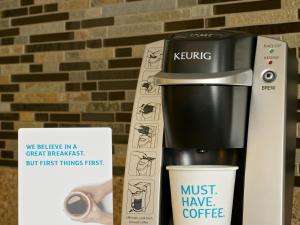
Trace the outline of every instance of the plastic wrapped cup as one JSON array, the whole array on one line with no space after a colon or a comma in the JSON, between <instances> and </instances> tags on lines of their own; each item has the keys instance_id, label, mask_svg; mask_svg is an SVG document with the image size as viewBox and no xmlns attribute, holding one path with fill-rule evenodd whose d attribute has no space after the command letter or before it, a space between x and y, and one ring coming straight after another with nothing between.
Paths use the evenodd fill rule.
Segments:
<instances>
[{"instance_id":1,"label":"plastic wrapped cup","mask_svg":"<svg viewBox=\"0 0 300 225\"><path fill-rule=\"evenodd\" d=\"M236 171L239 167L231 166L205 165L198 165L196 166L167 166L167 170L169 170L170 183L172 206L174 225L231 225L231 218Z\"/></svg>"}]
</instances>

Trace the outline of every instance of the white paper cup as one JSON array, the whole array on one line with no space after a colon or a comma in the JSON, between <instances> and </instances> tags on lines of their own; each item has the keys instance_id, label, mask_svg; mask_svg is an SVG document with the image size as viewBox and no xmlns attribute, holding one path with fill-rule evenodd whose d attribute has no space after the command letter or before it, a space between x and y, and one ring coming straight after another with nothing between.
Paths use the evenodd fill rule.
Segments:
<instances>
[{"instance_id":1,"label":"white paper cup","mask_svg":"<svg viewBox=\"0 0 300 225\"><path fill-rule=\"evenodd\" d=\"M231 219L233 199L236 171L239 167L231 166L207 165L198 165L196 166L167 166L167 170L169 170L170 183L172 206L174 225L231 225Z\"/></svg>"}]
</instances>

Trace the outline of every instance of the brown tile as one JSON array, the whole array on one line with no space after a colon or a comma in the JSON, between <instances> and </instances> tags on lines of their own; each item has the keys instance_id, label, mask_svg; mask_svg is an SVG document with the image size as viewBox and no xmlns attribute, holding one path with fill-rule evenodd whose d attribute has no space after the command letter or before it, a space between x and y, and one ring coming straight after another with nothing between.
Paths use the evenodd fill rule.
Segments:
<instances>
[{"instance_id":1,"label":"brown tile","mask_svg":"<svg viewBox=\"0 0 300 225\"><path fill-rule=\"evenodd\" d=\"M5 57L0 57L0 64L12 64L19 63L20 61L20 56L3 56Z\"/></svg>"},{"instance_id":2,"label":"brown tile","mask_svg":"<svg viewBox=\"0 0 300 225\"><path fill-rule=\"evenodd\" d=\"M14 36L19 35L19 28L10 28L12 29L8 29L0 30L0 37Z\"/></svg>"},{"instance_id":3,"label":"brown tile","mask_svg":"<svg viewBox=\"0 0 300 225\"><path fill-rule=\"evenodd\" d=\"M69 74L67 73L37 73L35 74L16 74L11 76L12 83L13 82L39 82L64 81L68 81L69 79Z\"/></svg>"},{"instance_id":4,"label":"brown tile","mask_svg":"<svg viewBox=\"0 0 300 225\"><path fill-rule=\"evenodd\" d=\"M115 51L115 56L118 57L128 57L132 56L132 48L117 48Z\"/></svg>"},{"instance_id":5,"label":"brown tile","mask_svg":"<svg viewBox=\"0 0 300 225\"><path fill-rule=\"evenodd\" d=\"M117 38L112 38L104 39L103 47L104 46L106 47L119 46L136 45L147 44L151 42L157 41L168 37L172 34L157 34L153 35L146 35L129 37Z\"/></svg>"},{"instance_id":6,"label":"brown tile","mask_svg":"<svg viewBox=\"0 0 300 225\"><path fill-rule=\"evenodd\" d=\"M2 12L2 16L3 18L12 17L16 17L21 16L28 15L28 8L19 8L17 9L13 9L5 10Z\"/></svg>"},{"instance_id":7,"label":"brown tile","mask_svg":"<svg viewBox=\"0 0 300 225\"><path fill-rule=\"evenodd\" d=\"M66 30L73 30L80 29L81 26L79 21L74 21L70 22L67 22L66 25Z\"/></svg>"},{"instance_id":8,"label":"brown tile","mask_svg":"<svg viewBox=\"0 0 300 225\"><path fill-rule=\"evenodd\" d=\"M124 70L111 70L93 71L87 72L87 80L97 80L116 79L137 79L139 75L139 69L128 69Z\"/></svg>"},{"instance_id":9,"label":"brown tile","mask_svg":"<svg viewBox=\"0 0 300 225\"><path fill-rule=\"evenodd\" d=\"M14 123L12 122L2 122L1 125L1 129L4 130L14 130Z\"/></svg>"},{"instance_id":10,"label":"brown tile","mask_svg":"<svg viewBox=\"0 0 300 225\"><path fill-rule=\"evenodd\" d=\"M297 138L296 141L296 147L299 148L300 148L300 138Z\"/></svg>"},{"instance_id":11,"label":"brown tile","mask_svg":"<svg viewBox=\"0 0 300 225\"><path fill-rule=\"evenodd\" d=\"M93 92L92 95L92 100L95 101L104 101L108 99L108 93L104 92Z\"/></svg>"},{"instance_id":12,"label":"brown tile","mask_svg":"<svg viewBox=\"0 0 300 225\"><path fill-rule=\"evenodd\" d=\"M29 8L29 13L32 14L36 14L44 12L43 11L43 6L39 5L41 6L33 6Z\"/></svg>"},{"instance_id":13,"label":"brown tile","mask_svg":"<svg viewBox=\"0 0 300 225\"><path fill-rule=\"evenodd\" d=\"M1 166L12 167L17 167L18 165L18 161L9 159L10 160L6 159L8 160L4 159L0 159L0 164Z\"/></svg>"},{"instance_id":14,"label":"brown tile","mask_svg":"<svg viewBox=\"0 0 300 225\"><path fill-rule=\"evenodd\" d=\"M48 121L49 120L49 116L48 113L35 113L35 121L44 122L44 121Z\"/></svg>"},{"instance_id":15,"label":"brown tile","mask_svg":"<svg viewBox=\"0 0 300 225\"><path fill-rule=\"evenodd\" d=\"M34 24L41 23L58 21L67 20L69 19L69 14L66 12L62 12L64 13L55 13L51 14L34 16L18 18L12 20L11 22L12 26L16 26Z\"/></svg>"},{"instance_id":16,"label":"brown tile","mask_svg":"<svg viewBox=\"0 0 300 225\"><path fill-rule=\"evenodd\" d=\"M85 47L85 42L80 41L78 42L71 42L53 43L42 44L28 45L26 47L26 52L37 52L54 51L60 51L71 50L75 50L84 49Z\"/></svg>"},{"instance_id":17,"label":"brown tile","mask_svg":"<svg viewBox=\"0 0 300 225\"><path fill-rule=\"evenodd\" d=\"M84 91L88 91L97 90L97 83L95 82L85 82L81 84L81 90Z\"/></svg>"},{"instance_id":18,"label":"brown tile","mask_svg":"<svg viewBox=\"0 0 300 225\"><path fill-rule=\"evenodd\" d=\"M14 95L12 94L2 94L1 97L1 101L4 102L13 102L14 100Z\"/></svg>"},{"instance_id":19,"label":"brown tile","mask_svg":"<svg viewBox=\"0 0 300 225\"><path fill-rule=\"evenodd\" d=\"M116 113L116 121L119 122L130 122L131 120L131 113Z\"/></svg>"},{"instance_id":20,"label":"brown tile","mask_svg":"<svg viewBox=\"0 0 300 225\"><path fill-rule=\"evenodd\" d=\"M5 141L0 141L0 148L3 148L1 149L5 148Z\"/></svg>"},{"instance_id":21,"label":"brown tile","mask_svg":"<svg viewBox=\"0 0 300 225\"><path fill-rule=\"evenodd\" d=\"M13 45L14 43L14 38L5 38L1 39L1 45Z\"/></svg>"},{"instance_id":22,"label":"brown tile","mask_svg":"<svg viewBox=\"0 0 300 225\"><path fill-rule=\"evenodd\" d=\"M93 19L83 20L81 23L82 28L88 28L102 26L109 26L114 24L114 17L108 17L106 18L101 18Z\"/></svg>"},{"instance_id":23,"label":"brown tile","mask_svg":"<svg viewBox=\"0 0 300 225\"><path fill-rule=\"evenodd\" d=\"M295 187L300 187L300 176L296 176L295 179Z\"/></svg>"},{"instance_id":24,"label":"brown tile","mask_svg":"<svg viewBox=\"0 0 300 225\"><path fill-rule=\"evenodd\" d=\"M31 5L34 4L34 0L21 0L21 6Z\"/></svg>"},{"instance_id":25,"label":"brown tile","mask_svg":"<svg viewBox=\"0 0 300 225\"><path fill-rule=\"evenodd\" d=\"M48 4L44 6L45 12L51 12L58 11L58 4L56 3L50 3L52 4Z\"/></svg>"},{"instance_id":26,"label":"brown tile","mask_svg":"<svg viewBox=\"0 0 300 225\"><path fill-rule=\"evenodd\" d=\"M233 3L231 4L225 4L215 5L214 8L214 14L225 14L242 12L255 11L263 10L280 9L281 5L281 1L279 0L266 0L262 1L244 2Z\"/></svg>"},{"instance_id":27,"label":"brown tile","mask_svg":"<svg viewBox=\"0 0 300 225\"><path fill-rule=\"evenodd\" d=\"M119 68L136 67L140 67L142 62L142 59L140 58L127 58L125 59L113 59L108 61L108 67L111 68Z\"/></svg>"},{"instance_id":28,"label":"brown tile","mask_svg":"<svg viewBox=\"0 0 300 225\"><path fill-rule=\"evenodd\" d=\"M41 64L31 64L30 67L30 72L42 72L43 70L43 65Z\"/></svg>"},{"instance_id":29,"label":"brown tile","mask_svg":"<svg viewBox=\"0 0 300 225\"><path fill-rule=\"evenodd\" d=\"M19 114L17 113L0 113L0 120L7 121L18 121L19 119Z\"/></svg>"},{"instance_id":30,"label":"brown tile","mask_svg":"<svg viewBox=\"0 0 300 225\"><path fill-rule=\"evenodd\" d=\"M125 92L123 91L119 91L117 92L110 92L109 95L109 100L113 101L116 100L125 100Z\"/></svg>"},{"instance_id":31,"label":"brown tile","mask_svg":"<svg viewBox=\"0 0 300 225\"><path fill-rule=\"evenodd\" d=\"M19 90L19 85L17 84L9 84L5 85L0 85L0 93L3 92L18 92Z\"/></svg>"},{"instance_id":32,"label":"brown tile","mask_svg":"<svg viewBox=\"0 0 300 225\"><path fill-rule=\"evenodd\" d=\"M46 34L34 35L30 36L30 41L31 43L44 42L63 41L70 40L74 40L74 33L72 32L65 32L63 33L56 33Z\"/></svg>"},{"instance_id":33,"label":"brown tile","mask_svg":"<svg viewBox=\"0 0 300 225\"><path fill-rule=\"evenodd\" d=\"M234 30L247 32L255 34L278 34L291 33L295 33L299 32L300 28L300 22L292 22L288 23L273 24L267 25L258 25L242 27L227 28L227 30Z\"/></svg>"},{"instance_id":34,"label":"brown tile","mask_svg":"<svg viewBox=\"0 0 300 225\"><path fill-rule=\"evenodd\" d=\"M69 105L67 104L46 103L33 103L29 104L19 103L15 103L11 104L11 110L14 111L68 111L69 109Z\"/></svg>"},{"instance_id":35,"label":"brown tile","mask_svg":"<svg viewBox=\"0 0 300 225\"><path fill-rule=\"evenodd\" d=\"M81 84L79 83L67 83L66 86L66 91L80 91L81 87Z\"/></svg>"},{"instance_id":36,"label":"brown tile","mask_svg":"<svg viewBox=\"0 0 300 225\"><path fill-rule=\"evenodd\" d=\"M1 158L6 159L14 159L14 152L13 151L3 150L1 152Z\"/></svg>"},{"instance_id":37,"label":"brown tile","mask_svg":"<svg viewBox=\"0 0 300 225\"><path fill-rule=\"evenodd\" d=\"M96 39L94 40L88 40L87 43L87 48L101 48L102 46L102 39Z\"/></svg>"},{"instance_id":38,"label":"brown tile","mask_svg":"<svg viewBox=\"0 0 300 225\"><path fill-rule=\"evenodd\" d=\"M73 71L86 70L90 70L91 68L90 63L88 62L71 62L69 63L61 63L59 67L59 70L62 71Z\"/></svg>"},{"instance_id":39,"label":"brown tile","mask_svg":"<svg viewBox=\"0 0 300 225\"><path fill-rule=\"evenodd\" d=\"M209 18L205 20L205 27L210 28L216 27L220 27L225 26L225 17L216 17L214 18Z\"/></svg>"},{"instance_id":40,"label":"brown tile","mask_svg":"<svg viewBox=\"0 0 300 225\"><path fill-rule=\"evenodd\" d=\"M0 138L3 139L17 139L18 137L17 132L13 131L0 131Z\"/></svg>"},{"instance_id":41,"label":"brown tile","mask_svg":"<svg viewBox=\"0 0 300 225\"><path fill-rule=\"evenodd\" d=\"M116 144L128 144L128 135L113 135L112 138L113 143Z\"/></svg>"},{"instance_id":42,"label":"brown tile","mask_svg":"<svg viewBox=\"0 0 300 225\"><path fill-rule=\"evenodd\" d=\"M56 123L45 123L44 126L46 128L54 128L60 126Z\"/></svg>"},{"instance_id":43,"label":"brown tile","mask_svg":"<svg viewBox=\"0 0 300 225\"><path fill-rule=\"evenodd\" d=\"M89 124L77 123L61 123L57 125L60 127L90 127L93 125Z\"/></svg>"},{"instance_id":44,"label":"brown tile","mask_svg":"<svg viewBox=\"0 0 300 225\"><path fill-rule=\"evenodd\" d=\"M116 176L124 176L125 170L125 168L120 166L114 166L113 169L113 175ZM126 0L129 1L134 1L132 0ZM138 0L133 0L136 1Z\"/></svg>"},{"instance_id":45,"label":"brown tile","mask_svg":"<svg viewBox=\"0 0 300 225\"><path fill-rule=\"evenodd\" d=\"M67 113L69 114L50 114L50 121L55 122L80 122L80 115L78 114L73 114Z\"/></svg>"},{"instance_id":46,"label":"brown tile","mask_svg":"<svg viewBox=\"0 0 300 225\"><path fill-rule=\"evenodd\" d=\"M22 55L20 59L20 62L23 63L29 63L34 62L34 56L32 55Z\"/></svg>"},{"instance_id":47,"label":"brown tile","mask_svg":"<svg viewBox=\"0 0 300 225\"><path fill-rule=\"evenodd\" d=\"M125 102L126 103L122 103L121 106L121 110L123 111L127 111L131 112L133 109L133 103Z\"/></svg>"},{"instance_id":48,"label":"brown tile","mask_svg":"<svg viewBox=\"0 0 300 225\"><path fill-rule=\"evenodd\" d=\"M125 80L123 81L100 81L99 84L99 90L136 90L137 80Z\"/></svg>"},{"instance_id":49,"label":"brown tile","mask_svg":"<svg viewBox=\"0 0 300 225\"><path fill-rule=\"evenodd\" d=\"M112 113L83 113L82 116L82 121L89 121L93 122L91 121L104 122L113 122L114 120L114 114Z\"/></svg>"},{"instance_id":50,"label":"brown tile","mask_svg":"<svg viewBox=\"0 0 300 225\"><path fill-rule=\"evenodd\" d=\"M125 131L125 132L129 134L130 130L130 124L126 124Z\"/></svg>"},{"instance_id":51,"label":"brown tile","mask_svg":"<svg viewBox=\"0 0 300 225\"><path fill-rule=\"evenodd\" d=\"M165 31L174 31L181 30L194 29L203 28L204 26L204 20L202 19L196 19L194 20L177 21L173 22L166 22L164 28Z\"/></svg>"}]
</instances>

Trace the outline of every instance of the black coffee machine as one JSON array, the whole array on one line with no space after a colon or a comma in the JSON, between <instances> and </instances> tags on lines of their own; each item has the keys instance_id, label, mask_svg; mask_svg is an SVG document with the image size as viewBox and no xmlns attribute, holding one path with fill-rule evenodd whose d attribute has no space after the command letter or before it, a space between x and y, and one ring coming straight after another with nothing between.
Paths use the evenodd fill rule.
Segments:
<instances>
[{"instance_id":1,"label":"black coffee machine","mask_svg":"<svg viewBox=\"0 0 300 225\"><path fill-rule=\"evenodd\" d=\"M169 39L151 44L163 46L161 71L155 75L154 79L157 85L161 86L161 102L163 115L164 137L161 159L161 171L153 178L159 186L152 199L160 200L153 211L157 219L151 225L173 225L168 173L165 169L167 165L234 165L239 166L236 182L232 218L232 225L290 225L291 221L296 131L297 67L296 53L288 48L286 43L275 39L238 32L226 31L211 31L193 31L174 34Z\"/></svg>"}]
</instances>

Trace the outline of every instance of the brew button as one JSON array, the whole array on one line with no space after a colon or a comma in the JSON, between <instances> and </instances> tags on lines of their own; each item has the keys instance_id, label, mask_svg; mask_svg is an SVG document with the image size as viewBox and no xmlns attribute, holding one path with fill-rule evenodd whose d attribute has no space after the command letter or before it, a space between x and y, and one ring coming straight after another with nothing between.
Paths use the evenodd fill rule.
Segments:
<instances>
[{"instance_id":1,"label":"brew button","mask_svg":"<svg viewBox=\"0 0 300 225\"><path fill-rule=\"evenodd\" d=\"M262 77L265 82L272 82L276 79L276 75L275 72L271 71L267 71L263 73Z\"/></svg>"}]
</instances>

